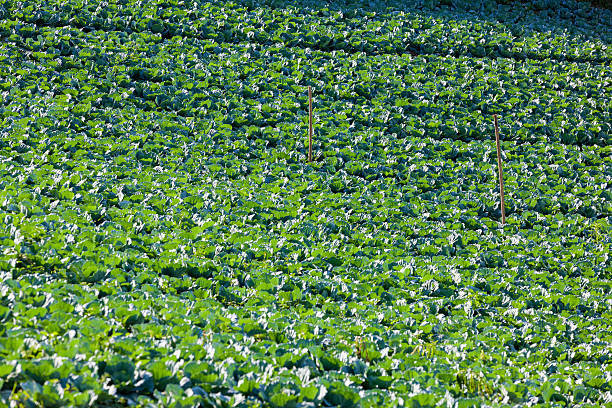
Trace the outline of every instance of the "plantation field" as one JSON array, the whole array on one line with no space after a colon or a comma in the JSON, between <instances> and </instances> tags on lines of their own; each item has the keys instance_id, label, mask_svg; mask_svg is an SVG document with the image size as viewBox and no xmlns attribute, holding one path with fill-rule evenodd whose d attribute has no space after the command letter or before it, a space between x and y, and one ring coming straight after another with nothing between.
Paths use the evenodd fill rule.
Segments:
<instances>
[{"instance_id":1,"label":"plantation field","mask_svg":"<svg viewBox=\"0 0 612 408\"><path fill-rule=\"evenodd\" d=\"M457 0L294 2L280 0L252 1L137 0L9 1L0 2L0 406L22 407L327 407L612 406L612 12L570 0L480 1ZM501 224L492 114L500 117L506 198L506 225ZM308 85L314 89L314 162L308 163Z\"/></svg>"}]
</instances>

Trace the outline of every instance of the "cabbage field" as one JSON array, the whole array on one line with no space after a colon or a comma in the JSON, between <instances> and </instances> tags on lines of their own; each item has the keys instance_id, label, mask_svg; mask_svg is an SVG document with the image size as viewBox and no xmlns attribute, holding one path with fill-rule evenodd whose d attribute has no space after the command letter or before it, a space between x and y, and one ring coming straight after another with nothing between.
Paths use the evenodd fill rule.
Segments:
<instances>
[{"instance_id":1,"label":"cabbage field","mask_svg":"<svg viewBox=\"0 0 612 408\"><path fill-rule=\"evenodd\" d=\"M0 2L0 407L409 407L612 406L612 12L572 0L334 0L330 2L305 0L7 0ZM493 114L499 117L505 188L506 224L501 224ZM313 162L308 162L308 85L313 89L314 123Z\"/></svg>"}]
</instances>

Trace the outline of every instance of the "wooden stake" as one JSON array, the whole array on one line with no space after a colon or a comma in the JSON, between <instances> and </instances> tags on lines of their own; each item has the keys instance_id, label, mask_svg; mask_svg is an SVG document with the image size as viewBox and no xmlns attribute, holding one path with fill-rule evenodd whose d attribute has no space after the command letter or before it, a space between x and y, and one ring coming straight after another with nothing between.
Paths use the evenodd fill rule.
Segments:
<instances>
[{"instance_id":1,"label":"wooden stake","mask_svg":"<svg viewBox=\"0 0 612 408\"><path fill-rule=\"evenodd\" d=\"M506 224L505 223L505 214L504 191L502 163L499 130L497 116L495 113L494 116L495 134L497 151L498 167L498 171L499 177L501 209L502 221L502 225Z\"/></svg>"},{"instance_id":2,"label":"wooden stake","mask_svg":"<svg viewBox=\"0 0 612 408\"><path fill-rule=\"evenodd\" d=\"M309 108L309 142L308 161L312 163L312 143L313 132L313 128L312 99L312 91L311 86L308 86Z\"/></svg>"}]
</instances>

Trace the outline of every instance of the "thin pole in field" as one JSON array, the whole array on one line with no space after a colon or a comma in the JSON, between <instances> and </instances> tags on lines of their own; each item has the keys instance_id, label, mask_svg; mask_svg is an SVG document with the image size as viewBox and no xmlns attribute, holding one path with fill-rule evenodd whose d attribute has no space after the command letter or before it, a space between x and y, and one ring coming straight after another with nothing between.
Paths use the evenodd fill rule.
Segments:
<instances>
[{"instance_id":1,"label":"thin pole in field","mask_svg":"<svg viewBox=\"0 0 612 408\"><path fill-rule=\"evenodd\" d=\"M309 108L309 142L308 161L311 162L312 160L312 143L313 132L313 128L312 99L312 91L311 86L308 86Z\"/></svg>"},{"instance_id":2,"label":"thin pole in field","mask_svg":"<svg viewBox=\"0 0 612 408\"><path fill-rule=\"evenodd\" d=\"M494 118L495 132L497 152L498 166L498 171L499 177L501 208L502 221L502 225L505 224L505 214L504 191L503 174L502 165L502 161L500 143L499 129L498 125L497 114L493 114Z\"/></svg>"}]
</instances>

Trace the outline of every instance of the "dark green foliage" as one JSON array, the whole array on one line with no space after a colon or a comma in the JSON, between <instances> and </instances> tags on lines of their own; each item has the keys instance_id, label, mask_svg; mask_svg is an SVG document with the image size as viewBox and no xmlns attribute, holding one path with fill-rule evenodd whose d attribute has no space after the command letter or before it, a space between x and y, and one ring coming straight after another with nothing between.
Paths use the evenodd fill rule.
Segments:
<instances>
[{"instance_id":1,"label":"dark green foliage","mask_svg":"<svg viewBox=\"0 0 612 408\"><path fill-rule=\"evenodd\" d=\"M281 0L226 1L4 1L0 15L0 406L274 407L356 406L597 406L611 403L612 242L611 13L571 1L548 2L399 1L292 2ZM501 119L508 223L500 226L492 114ZM307 85L315 89L314 163L307 163Z\"/></svg>"}]
</instances>

